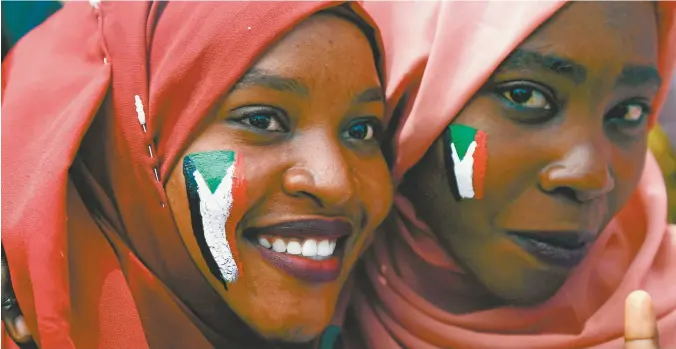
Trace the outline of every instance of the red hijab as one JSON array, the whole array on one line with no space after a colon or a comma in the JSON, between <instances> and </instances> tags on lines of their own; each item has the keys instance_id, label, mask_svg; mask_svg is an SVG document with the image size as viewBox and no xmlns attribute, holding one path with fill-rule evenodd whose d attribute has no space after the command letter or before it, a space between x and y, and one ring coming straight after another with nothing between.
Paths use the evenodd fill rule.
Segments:
<instances>
[{"instance_id":1,"label":"red hijab","mask_svg":"<svg viewBox=\"0 0 676 349\"><path fill-rule=\"evenodd\" d=\"M21 40L2 64L2 242L5 249L18 302L37 344L42 348L197 348L226 347L263 348L266 344L240 321L197 269L179 235L168 205L163 182L180 159L183 150L199 132L218 101L268 47L309 15L341 3L328 2L103 2L72 2ZM14 346L5 334L2 345ZM139 114L145 114L145 127L141 126ZM361 9L353 4L352 9L363 17Z\"/></svg>"},{"instance_id":2,"label":"red hijab","mask_svg":"<svg viewBox=\"0 0 676 349\"><path fill-rule=\"evenodd\" d=\"M571 349L575 348L616 349L622 347L624 301L631 290L644 289L651 294L655 305L662 344L666 348L676 348L676 226L666 224L666 193L663 180L653 157L648 154L641 180L635 193L622 211L610 223L595 244L588 257L575 271L555 296L539 306L527 308L505 307L459 315L449 313L422 298L396 271L397 261L403 260L389 244L399 243L415 252L427 264L425 269L439 271L432 276L419 270L418 275L433 277L442 290L454 281L454 274L462 272L426 225L418 219L411 203L400 194L395 201L396 223L391 226L383 225L370 252L364 257L363 281L353 300L353 312L364 340L370 349L434 349L445 348L468 349ZM388 74L387 97L390 110L398 105L403 95L408 95L393 143L395 149L394 176L397 181L421 159L430 146L510 52L564 5L563 1L440 1L416 3L410 2L367 3L366 7L383 33ZM658 2L659 26L659 55L658 68L665 80L653 105L652 124L664 101L676 63L676 2Z\"/></svg>"}]
</instances>

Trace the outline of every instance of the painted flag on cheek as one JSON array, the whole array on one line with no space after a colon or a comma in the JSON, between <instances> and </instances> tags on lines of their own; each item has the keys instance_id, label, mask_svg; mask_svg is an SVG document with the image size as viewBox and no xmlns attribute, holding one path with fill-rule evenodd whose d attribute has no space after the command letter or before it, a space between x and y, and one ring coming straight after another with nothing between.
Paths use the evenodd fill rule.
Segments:
<instances>
[{"instance_id":1,"label":"painted flag on cheek","mask_svg":"<svg viewBox=\"0 0 676 349\"><path fill-rule=\"evenodd\" d=\"M222 281L227 290L227 284L235 282L241 274L241 265L239 265L236 246L236 230L237 224L242 217L245 198L244 163L241 158L233 151L211 151L191 154L184 157L184 174L193 230L202 254L212 274Z\"/></svg>"},{"instance_id":2,"label":"painted flag on cheek","mask_svg":"<svg viewBox=\"0 0 676 349\"><path fill-rule=\"evenodd\" d=\"M454 192L456 192L460 199L479 199L483 198L484 192L484 183L487 159L487 138L484 132L465 125L454 125L449 126L447 141L450 161L449 165L452 170L452 174L455 180L449 180Z\"/></svg>"}]
</instances>

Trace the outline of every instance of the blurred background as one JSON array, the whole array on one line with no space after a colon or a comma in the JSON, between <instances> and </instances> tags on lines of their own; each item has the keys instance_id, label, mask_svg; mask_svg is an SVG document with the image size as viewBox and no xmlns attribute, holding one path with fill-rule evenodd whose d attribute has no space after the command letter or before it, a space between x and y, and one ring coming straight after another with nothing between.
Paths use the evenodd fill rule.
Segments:
<instances>
[{"instance_id":1,"label":"blurred background","mask_svg":"<svg viewBox=\"0 0 676 349\"><path fill-rule=\"evenodd\" d=\"M660 115L659 124L651 133L649 139L649 146L655 155L664 175L669 195L669 218L671 223L676 223L676 74L672 79L671 87L668 98Z\"/></svg>"},{"instance_id":2,"label":"blurred background","mask_svg":"<svg viewBox=\"0 0 676 349\"><path fill-rule=\"evenodd\" d=\"M672 87L669 93L669 97L659 117L659 123L651 132L649 138L649 147L656 157L664 175L669 195L669 218L672 223L676 223L676 86L676 75L671 77ZM60 9L62 5L60 1L1 1L2 32L2 55L3 61L6 54L24 35L47 19L51 15Z\"/></svg>"}]
</instances>

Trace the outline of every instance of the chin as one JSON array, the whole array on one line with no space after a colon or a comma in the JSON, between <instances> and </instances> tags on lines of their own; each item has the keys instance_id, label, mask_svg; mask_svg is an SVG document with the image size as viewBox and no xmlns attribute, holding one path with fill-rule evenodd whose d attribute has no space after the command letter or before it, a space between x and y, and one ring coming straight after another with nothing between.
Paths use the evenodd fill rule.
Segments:
<instances>
[{"instance_id":1,"label":"chin","mask_svg":"<svg viewBox=\"0 0 676 349\"><path fill-rule=\"evenodd\" d=\"M241 303L234 307L239 316L256 332L262 337L271 342L304 343L311 341L320 335L329 324L334 314L337 299L332 295L317 295L307 294L303 297L290 297L279 291L272 293L271 298L265 299L247 299L251 302L248 307Z\"/></svg>"},{"instance_id":2,"label":"chin","mask_svg":"<svg viewBox=\"0 0 676 349\"><path fill-rule=\"evenodd\" d=\"M321 321L318 319L314 322L310 321L303 323L295 323L291 324L287 323L280 323L276 326L267 326L264 328L254 328L261 336L271 342L295 343L299 344L304 343L308 343L321 335L323 331L328 325L328 321Z\"/></svg>"},{"instance_id":3,"label":"chin","mask_svg":"<svg viewBox=\"0 0 676 349\"><path fill-rule=\"evenodd\" d=\"M568 274L553 272L549 273L542 270L536 271L523 271L525 277L519 282L512 282L508 285L504 284L491 284L490 281L485 283L490 292L507 303L514 306L521 307L529 307L538 305L544 303L550 299L556 294L566 281Z\"/></svg>"},{"instance_id":4,"label":"chin","mask_svg":"<svg viewBox=\"0 0 676 349\"><path fill-rule=\"evenodd\" d=\"M237 316L261 337L271 342L282 342L301 343L310 341L319 336L332 319L344 282L343 278L330 282L312 284L298 279L282 270L260 257L260 253L245 243L240 246L240 256L245 273L223 293L224 299Z\"/></svg>"}]
</instances>

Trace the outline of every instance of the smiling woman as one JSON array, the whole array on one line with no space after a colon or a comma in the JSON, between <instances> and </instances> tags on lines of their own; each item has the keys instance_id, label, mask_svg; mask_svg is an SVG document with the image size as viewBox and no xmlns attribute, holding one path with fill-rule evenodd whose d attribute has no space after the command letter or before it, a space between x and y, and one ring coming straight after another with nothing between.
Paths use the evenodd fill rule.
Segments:
<instances>
[{"instance_id":1,"label":"smiling woman","mask_svg":"<svg viewBox=\"0 0 676 349\"><path fill-rule=\"evenodd\" d=\"M308 341L322 331L331 319L341 290L354 263L364 248L367 237L388 212L391 195L388 178L378 141L383 126L384 102L369 43L358 27L339 17L323 14L308 19L271 48L234 86L216 109L216 120L185 149L182 171L172 170L167 183L167 194L180 234L195 262L232 309L250 326L273 340ZM342 52L353 52L340 60Z\"/></svg>"},{"instance_id":2,"label":"smiling woman","mask_svg":"<svg viewBox=\"0 0 676 349\"><path fill-rule=\"evenodd\" d=\"M3 239L17 300L36 343L43 348L271 348L314 347L321 338L323 348L332 348L344 308L343 292L351 269L390 208L393 188L380 148L380 134L384 126L384 100L381 88L378 39L357 5L328 2L126 2L103 2L92 8L84 3L69 3L51 20L30 34L11 52L3 66L3 167L3 183L16 182L16 186L2 188ZM66 23L79 23L59 31L52 30ZM37 47L48 49L36 56Z\"/></svg>"}]
</instances>

